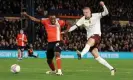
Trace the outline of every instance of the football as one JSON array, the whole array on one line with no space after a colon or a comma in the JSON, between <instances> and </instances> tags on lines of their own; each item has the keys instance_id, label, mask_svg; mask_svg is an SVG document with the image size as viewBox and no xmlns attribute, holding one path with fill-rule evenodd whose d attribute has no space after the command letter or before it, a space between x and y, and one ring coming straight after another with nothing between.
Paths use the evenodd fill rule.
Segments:
<instances>
[{"instance_id":1,"label":"football","mask_svg":"<svg viewBox=\"0 0 133 80\"><path fill-rule=\"evenodd\" d=\"M14 73L19 73L20 71L20 66L17 64L13 64L11 67L11 72Z\"/></svg>"}]
</instances>

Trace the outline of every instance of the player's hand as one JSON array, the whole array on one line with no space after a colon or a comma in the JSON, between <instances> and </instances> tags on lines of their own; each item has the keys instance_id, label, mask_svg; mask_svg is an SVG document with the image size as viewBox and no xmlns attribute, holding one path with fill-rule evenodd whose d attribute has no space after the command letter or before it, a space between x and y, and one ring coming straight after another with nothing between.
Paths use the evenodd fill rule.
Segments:
<instances>
[{"instance_id":1,"label":"player's hand","mask_svg":"<svg viewBox=\"0 0 133 80\"><path fill-rule=\"evenodd\" d=\"M24 43L27 43L27 40L23 40Z\"/></svg>"},{"instance_id":2,"label":"player's hand","mask_svg":"<svg viewBox=\"0 0 133 80\"><path fill-rule=\"evenodd\" d=\"M100 5L103 6L105 5L103 1L100 1Z\"/></svg>"},{"instance_id":3,"label":"player's hand","mask_svg":"<svg viewBox=\"0 0 133 80\"><path fill-rule=\"evenodd\" d=\"M65 31L61 32L61 34L65 34L69 32L68 31Z\"/></svg>"},{"instance_id":4,"label":"player's hand","mask_svg":"<svg viewBox=\"0 0 133 80\"><path fill-rule=\"evenodd\" d=\"M26 16L28 15L27 12L21 12L21 15Z\"/></svg>"},{"instance_id":5,"label":"player's hand","mask_svg":"<svg viewBox=\"0 0 133 80\"><path fill-rule=\"evenodd\" d=\"M66 33L64 32L64 30L62 33L61 31L61 35Z\"/></svg>"}]
</instances>

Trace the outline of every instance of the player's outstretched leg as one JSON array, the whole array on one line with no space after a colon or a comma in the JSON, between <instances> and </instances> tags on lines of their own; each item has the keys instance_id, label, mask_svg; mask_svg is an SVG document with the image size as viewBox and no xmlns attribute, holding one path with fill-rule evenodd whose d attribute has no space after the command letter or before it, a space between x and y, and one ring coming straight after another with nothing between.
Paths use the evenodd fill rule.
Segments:
<instances>
[{"instance_id":1,"label":"player's outstretched leg","mask_svg":"<svg viewBox=\"0 0 133 80\"><path fill-rule=\"evenodd\" d=\"M95 40L96 39L90 38L89 38L83 50L81 51L83 52L81 52L76 49L77 53L78 59L82 59L80 58L83 57L90 49L90 47L94 46Z\"/></svg>"},{"instance_id":2,"label":"player's outstretched leg","mask_svg":"<svg viewBox=\"0 0 133 80\"><path fill-rule=\"evenodd\" d=\"M54 64L53 59L47 59L47 64L48 62L49 67L51 70L52 71L47 71L46 74L55 74L56 72Z\"/></svg>"},{"instance_id":3,"label":"player's outstretched leg","mask_svg":"<svg viewBox=\"0 0 133 80\"><path fill-rule=\"evenodd\" d=\"M109 69L110 69L112 77L114 74L115 76L115 70L116 72L115 68L110 65L106 60L99 56L98 49L96 48L94 48L91 53L92 53L92 54L97 61Z\"/></svg>"},{"instance_id":4,"label":"player's outstretched leg","mask_svg":"<svg viewBox=\"0 0 133 80\"><path fill-rule=\"evenodd\" d=\"M61 65L61 60L60 53L59 52L55 52L56 62L57 66L57 70L58 69L56 74L59 75L64 75L62 74Z\"/></svg>"}]
</instances>

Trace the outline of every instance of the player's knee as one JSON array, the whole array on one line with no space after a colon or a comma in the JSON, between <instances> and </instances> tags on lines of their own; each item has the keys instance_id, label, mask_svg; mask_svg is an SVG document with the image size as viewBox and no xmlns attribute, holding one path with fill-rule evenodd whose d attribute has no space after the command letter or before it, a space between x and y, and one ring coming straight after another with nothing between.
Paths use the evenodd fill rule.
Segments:
<instances>
[{"instance_id":1,"label":"player's knee","mask_svg":"<svg viewBox=\"0 0 133 80\"><path fill-rule=\"evenodd\" d=\"M55 52L55 57L60 57L60 52Z\"/></svg>"},{"instance_id":2,"label":"player's knee","mask_svg":"<svg viewBox=\"0 0 133 80\"><path fill-rule=\"evenodd\" d=\"M19 50L18 48L18 52L21 52L20 48Z\"/></svg>"},{"instance_id":3,"label":"player's knee","mask_svg":"<svg viewBox=\"0 0 133 80\"><path fill-rule=\"evenodd\" d=\"M95 42L95 39L91 38L89 38L87 42L88 45L93 46L94 46Z\"/></svg>"}]
</instances>

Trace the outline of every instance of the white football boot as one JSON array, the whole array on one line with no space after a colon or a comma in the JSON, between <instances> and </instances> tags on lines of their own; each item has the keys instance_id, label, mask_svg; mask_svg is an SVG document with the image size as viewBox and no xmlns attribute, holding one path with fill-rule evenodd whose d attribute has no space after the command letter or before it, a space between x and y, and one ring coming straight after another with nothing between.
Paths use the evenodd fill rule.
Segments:
<instances>
[{"instance_id":1,"label":"white football boot","mask_svg":"<svg viewBox=\"0 0 133 80\"><path fill-rule=\"evenodd\" d=\"M111 70L111 76L114 76L116 71L115 67L114 69Z\"/></svg>"},{"instance_id":2,"label":"white football boot","mask_svg":"<svg viewBox=\"0 0 133 80\"><path fill-rule=\"evenodd\" d=\"M56 71L47 71L46 74L56 74Z\"/></svg>"}]
</instances>

